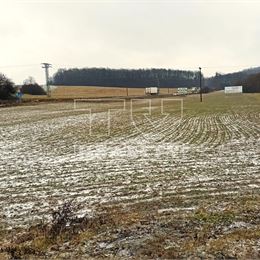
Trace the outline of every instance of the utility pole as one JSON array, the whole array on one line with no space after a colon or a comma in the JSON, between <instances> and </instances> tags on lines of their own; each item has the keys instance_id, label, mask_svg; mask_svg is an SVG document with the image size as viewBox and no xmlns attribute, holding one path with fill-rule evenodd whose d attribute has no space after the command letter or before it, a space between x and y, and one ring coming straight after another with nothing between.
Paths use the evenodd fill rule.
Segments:
<instances>
[{"instance_id":1,"label":"utility pole","mask_svg":"<svg viewBox=\"0 0 260 260\"><path fill-rule=\"evenodd\" d=\"M41 67L45 69L46 83L47 93L48 97L50 97L50 93L49 78L49 69L52 65L48 63L42 63L43 66Z\"/></svg>"},{"instance_id":2,"label":"utility pole","mask_svg":"<svg viewBox=\"0 0 260 260\"><path fill-rule=\"evenodd\" d=\"M158 95L160 92L160 83L159 78L157 72L156 74L157 83L158 91Z\"/></svg>"},{"instance_id":3,"label":"utility pole","mask_svg":"<svg viewBox=\"0 0 260 260\"><path fill-rule=\"evenodd\" d=\"M202 78L201 67L199 67L200 75L199 74L200 78L200 102L202 102Z\"/></svg>"}]
</instances>

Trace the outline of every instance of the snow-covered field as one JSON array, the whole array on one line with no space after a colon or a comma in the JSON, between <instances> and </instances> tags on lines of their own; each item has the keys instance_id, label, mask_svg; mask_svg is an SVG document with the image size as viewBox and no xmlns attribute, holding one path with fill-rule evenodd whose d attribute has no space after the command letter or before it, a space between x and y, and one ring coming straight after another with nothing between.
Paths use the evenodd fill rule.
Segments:
<instances>
[{"instance_id":1,"label":"snow-covered field","mask_svg":"<svg viewBox=\"0 0 260 260\"><path fill-rule=\"evenodd\" d=\"M225 204L224 198L237 198L252 194L259 194L260 182L260 104L256 102L229 105L229 100L225 101L225 109L211 109L210 104L207 109L196 112L195 101L187 97L184 101L184 118L180 118L178 107L168 105L169 115L165 117L160 114L160 102L155 101L154 115L148 118L143 115L145 102L139 104L131 116L128 102L124 111L116 110L110 112L110 128L107 132L107 103L91 103L93 111L91 117L88 110L75 109L71 103L42 104L38 105L6 108L0 110L0 224L7 228L32 224L47 216L51 206L72 199L83 204L82 211L90 212L101 204L110 205L134 206L139 204L156 207L159 216L171 212L175 214L193 211L206 204L219 201L219 209ZM207 101L201 105L207 106ZM119 104L113 104L117 109Z\"/></svg>"}]
</instances>

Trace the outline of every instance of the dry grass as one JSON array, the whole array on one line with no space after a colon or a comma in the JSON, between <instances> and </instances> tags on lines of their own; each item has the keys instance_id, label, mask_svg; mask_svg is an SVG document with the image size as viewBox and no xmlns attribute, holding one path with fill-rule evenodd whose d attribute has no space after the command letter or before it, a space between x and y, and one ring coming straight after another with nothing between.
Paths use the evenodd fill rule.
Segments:
<instances>
[{"instance_id":1,"label":"dry grass","mask_svg":"<svg viewBox=\"0 0 260 260\"><path fill-rule=\"evenodd\" d=\"M71 97L75 98L86 97L106 97L123 96L127 96L127 88L121 87L123 88L115 87L105 87L85 86L60 86L58 87L52 91L52 97L57 98ZM128 88L128 95L131 96L140 96L145 95L145 88ZM168 93L168 89L162 88L161 90L161 94L166 94ZM176 89L169 89L169 93L174 93L172 92Z\"/></svg>"},{"instance_id":2,"label":"dry grass","mask_svg":"<svg viewBox=\"0 0 260 260\"><path fill-rule=\"evenodd\" d=\"M90 217L86 216L82 217L77 217L71 209L66 209L66 204L65 204L57 211L56 211L63 222L58 222L54 220L48 223L43 222L37 225L29 227L28 229L12 230L9 235L5 235L5 242L0 240L0 259L32 259L42 257L46 257L51 251L51 255L55 256L54 258L64 251L70 251L71 247L79 247L87 241L95 238L101 233L111 230L111 232L115 232L118 228L125 229L140 222L144 217L141 212L131 212L116 208L103 208L101 207L94 217ZM53 233L53 229L60 231ZM64 244L69 244L65 248L64 249ZM64 209L69 212L64 213ZM108 234L107 239L110 238Z\"/></svg>"},{"instance_id":3,"label":"dry grass","mask_svg":"<svg viewBox=\"0 0 260 260\"><path fill-rule=\"evenodd\" d=\"M77 217L70 218L80 225L76 230L74 225L69 226L54 237L50 236L51 227L57 223L50 223L33 226L25 230L12 230L4 245L0 245L0 259L22 259L33 259L38 258L63 259L115 257L124 259L130 257L146 259L219 259L259 259L259 253L259 206L259 197L238 198L228 204L224 210L217 210L218 202L213 202L208 206L186 214L168 214L165 218L159 217L156 210L146 210L128 207L123 208L115 206L103 207L98 208L94 216L79 222ZM246 218L248 214L257 218L253 221ZM248 207L237 207L238 203Z\"/></svg>"},{"instance_id":4,"label":"dry grass","mask_svg":"<svg viewBox=\"0 0 260 260\"><path fill-rule=\"evenodd\" d=\"M127 88L123 87L106 87L86 86L59 86L54 89L53 89L51 94L51 98L59 99L70 98L86 98L107 97L118 97L127 96ZM128 95L131 96L141 96L145 95L145 88L128 88ZM166 88L161 88L160 91L161 94L172 94L177 92L177 89L171 88L170 89ZM48 97L46 96L40 96L24 95L24 99L45 99Z\"/></svg>"}]
</instances>

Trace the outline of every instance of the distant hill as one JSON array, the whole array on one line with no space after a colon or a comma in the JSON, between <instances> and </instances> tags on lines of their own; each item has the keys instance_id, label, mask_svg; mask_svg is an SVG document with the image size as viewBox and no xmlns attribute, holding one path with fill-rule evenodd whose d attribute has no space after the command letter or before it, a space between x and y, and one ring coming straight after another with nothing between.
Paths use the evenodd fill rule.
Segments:
<instances>
[{"instance_id":1,"label":"distant hill","mask_svg":"<svg viewBox=\"0 0 260 260\"><path fill-rule=\"evenodd\" d=\"M238 72L225 74L215 73L217 74L213 77L207 78L205 80L205 85L209 87L209 88L222 89L226 86L237 85L241 85L249 76L254 75L258 73L260 73L260 67L255 67L257 68L251 68L243 70Z\"/></svg>"},{"instance_id":2,"label":"distant hill","mask_svg":"<svg viewBox=\"0 0 260 260\"><path fill-rule=\"evenodd\" d=\"M242 82L243 87L243 91L246 93L260 93L260 73L256 73L258 74L253 74L249 75L247 79Z\"/></svg>"},{"instance_id":3,"label":"distant hill","mask_svg":"<svg viewBox=\"0 0 260 260\"><path fill-rule=\"evenodd\" d=\"M260 67L254 67L256 68L251 68L243 70L243 72L247 73L247 75L250 75L260 73Z\"/></svg>"}]
</instances>

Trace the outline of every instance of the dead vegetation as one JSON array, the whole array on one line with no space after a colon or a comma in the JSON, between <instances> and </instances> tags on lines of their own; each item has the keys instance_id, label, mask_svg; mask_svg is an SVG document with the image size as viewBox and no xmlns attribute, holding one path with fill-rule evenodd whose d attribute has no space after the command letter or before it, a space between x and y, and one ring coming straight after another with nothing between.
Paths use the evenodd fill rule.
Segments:
<instances>
[{"instance_id":1,"label":"dead vegetation","mask_svg":"<svg viewBox=\"0 0 260 260\"><path fill-rule=\"evenodd\" d=\"M103 97L110 97L123 96L123 97L128 95L131 96L141 96L145 95L145 88L128 88L128 89L124 87L103 87L83 86L59 86L53 90L52 93L52 97L55 98L60 98L71 97L76 98ZM177 89L172 88L168 90L168 88L161 88L160 93L163 94L168 94L176 93Z\"/></svg>"},{"instance_id":2,"label":"dead vegetation","mask_svg":"<svg viewBox=\"0 0 260 260\"><path fill-rule=\"evenodd\" d=\"M232 259L259 258L260 228L259 206L260 197L244 198L245 207L237 207L238 200L228 204L221 210L216 210L217 204L198 209L188 214L168 214L164 217L159 215L157 210L140 209L128 207L101 207L91 216L87 214L78 217L79 205L68 202L52 211L52 219L48 222L42 222L27 229L14 229L5 235L5 242L1 246L0 259L23 259L48 258L55 259L91 257L127 257L149 259L153 258L172 259L186 258L191 259L197 258L220 259ZM254 218L249 218L253 214Z\"/></svg>"},{"instance_id":3,"label":"dead vegetation","mask_svg":"<svg viewBox=\"0 0 260 260\"><path fill-rule=\"evenodd\" d=\"M104 226L107 228L115 225L114 221L108 214L98 213L93 217L91 217L86 214L83 216L77 216L76 212L80 206L74 204L70 201L63 204L63 205L52 211L50 222L43 221L36 225L32 226L27 229L16 229L11 231L5 235L7 242L3 243L0 248L0 252L3 254L8 254L11 259L26 259L31 256L44 257L48 256L48 252L53 251L59 251L60 247L67 242L77 244L80 240L88 237L91 233L100 231Z\"/></svg>"},{"instance_id":4,"label":"dead vegetation","mask_svg":"<svg viewBox=\"0 0 260 260\"><path fill-rule=\"evenodd\" d=\"M138 96L145 96L145 87L141 88L135 88L115 87L107 87L85 86L58 86L52 88L51 95L51 99L61 99L86 98L90 98L113 97L117 97ZM160 94L170 94L177 93L177 88L160 88ZM47 96L40 96L24 95L23 100L33 99L37 99L41 100L47 98Z\"/></svg>"}]
</instances>

